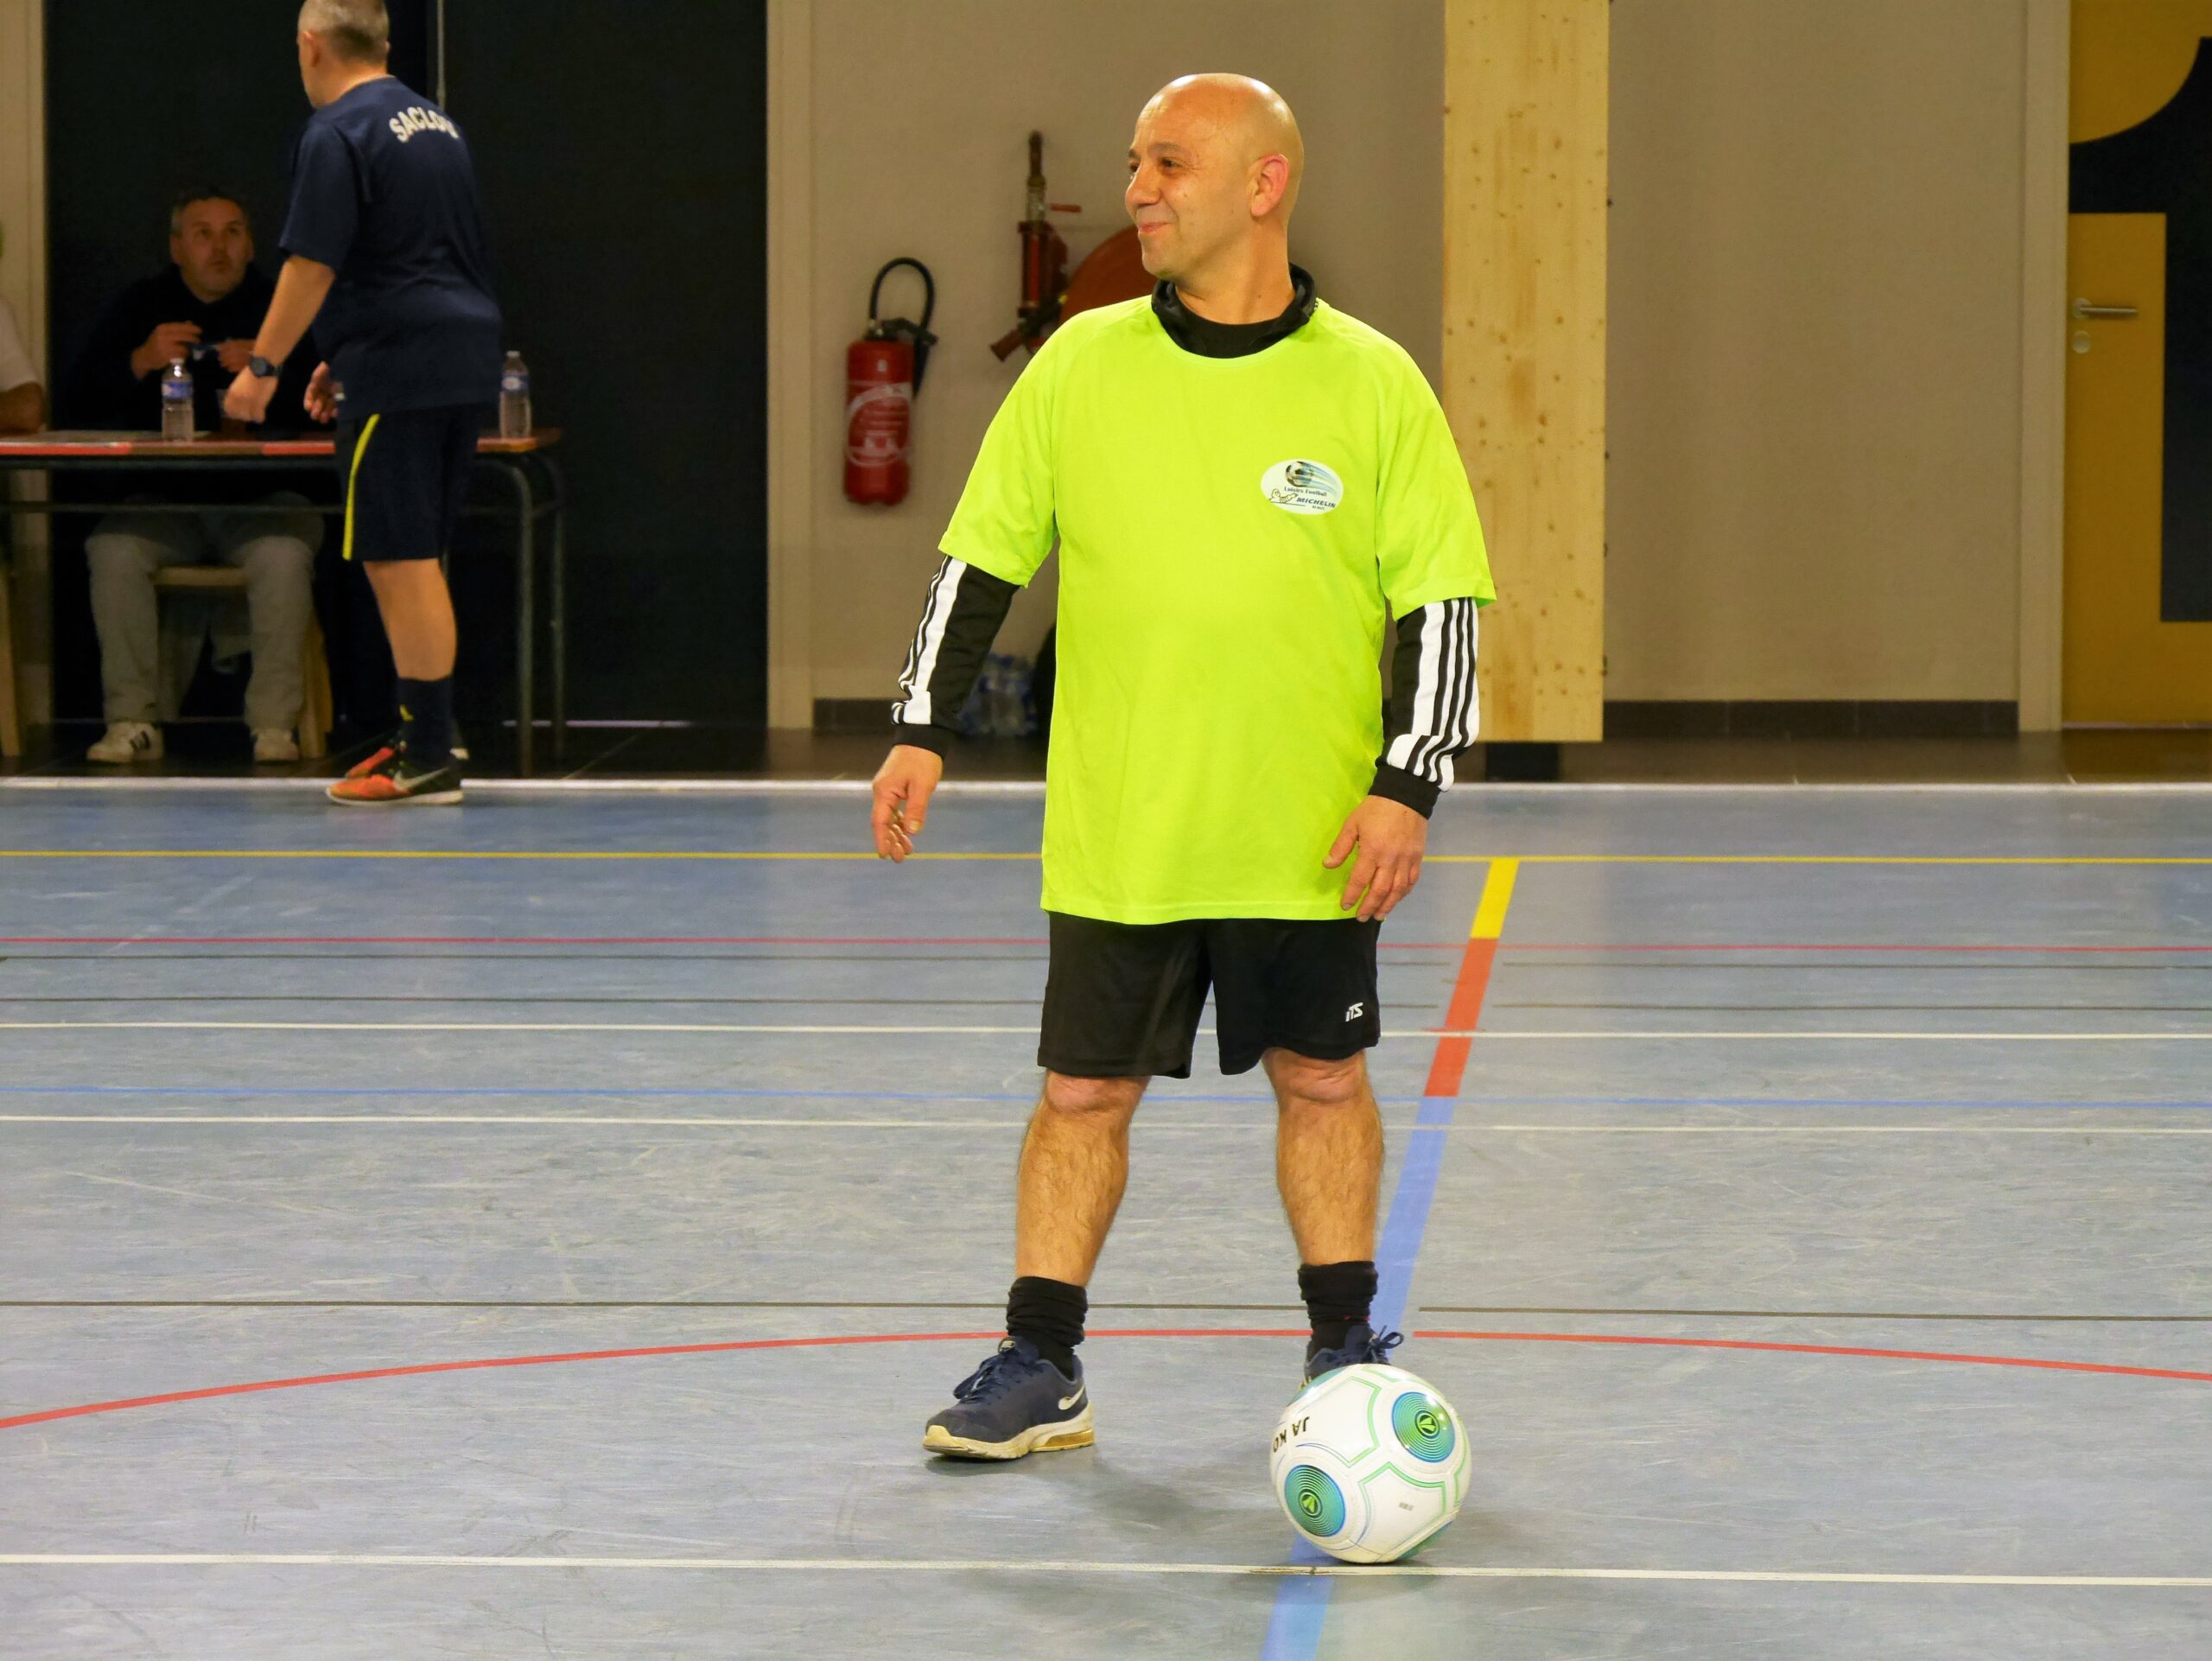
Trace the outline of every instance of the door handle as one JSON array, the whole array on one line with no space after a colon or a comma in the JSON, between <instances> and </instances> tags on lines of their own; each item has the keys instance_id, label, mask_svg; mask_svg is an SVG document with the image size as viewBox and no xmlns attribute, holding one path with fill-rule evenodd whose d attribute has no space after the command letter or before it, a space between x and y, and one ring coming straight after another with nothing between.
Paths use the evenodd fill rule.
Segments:
<instances>
[{"instance_id":1,"label":"door handle","mask_svg":"<svg viewBox=\"0 0 2212 1661\"><path fill-rule=\"evenodd\" d=\"M2076 298L2071 307L2072 315L2078 319L2132 320L2139 315L2138 307L2131 305L2104 305L2093 303L2085 298Z\"/></svg>"}]
</instances>

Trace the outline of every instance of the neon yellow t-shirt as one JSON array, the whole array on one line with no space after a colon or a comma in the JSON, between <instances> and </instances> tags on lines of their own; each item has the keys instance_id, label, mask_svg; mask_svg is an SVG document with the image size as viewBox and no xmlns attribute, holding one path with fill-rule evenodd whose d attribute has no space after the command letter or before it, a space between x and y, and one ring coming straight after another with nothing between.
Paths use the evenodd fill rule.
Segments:
<instances>
[{"instance_id":1,"label":"neon yellow t-shirt","mask_svg":"<svg viewBox=\"0 0 2212 1661\"><path fill-rule=\"evenodd\" d=\"M1368 792L1383 735L1379 666L1387 616L1446 599L1495 597L1481 531L1464 468L1433 391L1405 353L1384 335L1321 302L1298 331L1253 354L1217 360L1189 353L1171 340L1146 298L1079 314L1061 327L1029 363L994 419L940 547L943 553L1016 585L1027 583L1058 540L1058 665L1043 843L1043 908L1128 924L1207 918L1340 919L1344 873L1321 863L1344 819Z\"/></svg>"}]
</instances>

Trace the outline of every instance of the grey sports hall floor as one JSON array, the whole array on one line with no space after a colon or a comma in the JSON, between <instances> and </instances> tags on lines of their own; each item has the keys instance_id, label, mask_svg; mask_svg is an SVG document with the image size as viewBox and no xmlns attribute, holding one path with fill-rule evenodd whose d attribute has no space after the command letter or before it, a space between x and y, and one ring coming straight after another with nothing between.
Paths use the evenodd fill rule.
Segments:
<instances>
[{"instance_id":1,"label":"grey sports hall floor","mask_svg":"<svg viewBox=\"0 0 2212 1661\"><path fill-rule=\"evenodd\" d=\"M0 1654L12 1658L851 1657L2056 1658L2212 1655L2212 794L2153 791L1467 790L1440 812L1426 881L1386 932L1387 1300L1415 1334L1402 1355L1463 1410L1478 1452L1475 1494L1459 1524L1408 1570L1309 1574L1265 1487L1266 1439L1299 1363L1288 1244L1270 1187L1270 1113L1252 1076L1163 1086L1139 1121L1130 1197L1094 1289L1098 1448L995 1469L925 1461L918 1429L995 1328L1042 973L1033 794L957 794L939 803L925 862L896 870L863 857L855 794L480 794L459 813L346 815L302 792L0 791Z\"/></svg>"}]
</instances>

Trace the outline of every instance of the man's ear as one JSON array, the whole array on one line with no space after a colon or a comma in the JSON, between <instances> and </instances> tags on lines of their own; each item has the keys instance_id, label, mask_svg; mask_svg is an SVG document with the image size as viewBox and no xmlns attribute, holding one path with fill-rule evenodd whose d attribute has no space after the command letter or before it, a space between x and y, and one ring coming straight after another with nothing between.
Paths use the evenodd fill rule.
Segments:
<instances>
[{"instance_id":1,"label":"man's ear","mask_svg":"<svg viewBox=\"0 0 2212 1661\"><path fill-rule=\"evenodd\" d=\"M1280 203L1287 189L1289 177L1289 165L1287 156L1274 153L1262 159L1256 164L1250 199L1250 206L1254 218L1264 218Z\"/></svg>"}]
</instances>

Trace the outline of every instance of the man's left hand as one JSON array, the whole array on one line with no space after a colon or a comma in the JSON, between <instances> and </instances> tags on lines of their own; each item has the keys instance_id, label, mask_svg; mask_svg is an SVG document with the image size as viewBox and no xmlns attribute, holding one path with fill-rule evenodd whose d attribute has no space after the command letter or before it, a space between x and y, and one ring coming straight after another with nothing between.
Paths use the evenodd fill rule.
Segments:
<instances>
[{"instance_id":1,"label":"man's left hand","mask_svg":"<svg viewBox=\"0 0 2212 1661\"><path fill-rule=\"evenodd\" d=\"M1426 843L1427 819L1416 810L1386 798L1371 795L1365 799L1345 822L1324 864L1333 870L1357 853L1340 904L1347 911L1357 906L1360 921L1385 917L1417 884Z\"/></svg>"},{"instance_id":2,"label":"man's left hand","mask_svg":"<svg viewBox=\"0 0 2212 1661\"><path fill-rule=\"evenodd\" d=\"M247 366L254 353L255 341L250 340L229 340L219 343L217 350L223 371L235 375Z\"/></svg>"},{"instance_id":3,"label":"man's left hand","mask_svg":"<svg viewBox=\"0 0 2212 1661\"><path fill-rule=\"evenodd\" d=\"M257 423L264 419L277 385L276 378L264 379L254 375L250 368L239 372L225 397L223 406L225 415L237 420Z\"/></svg>"}]
</instances>

